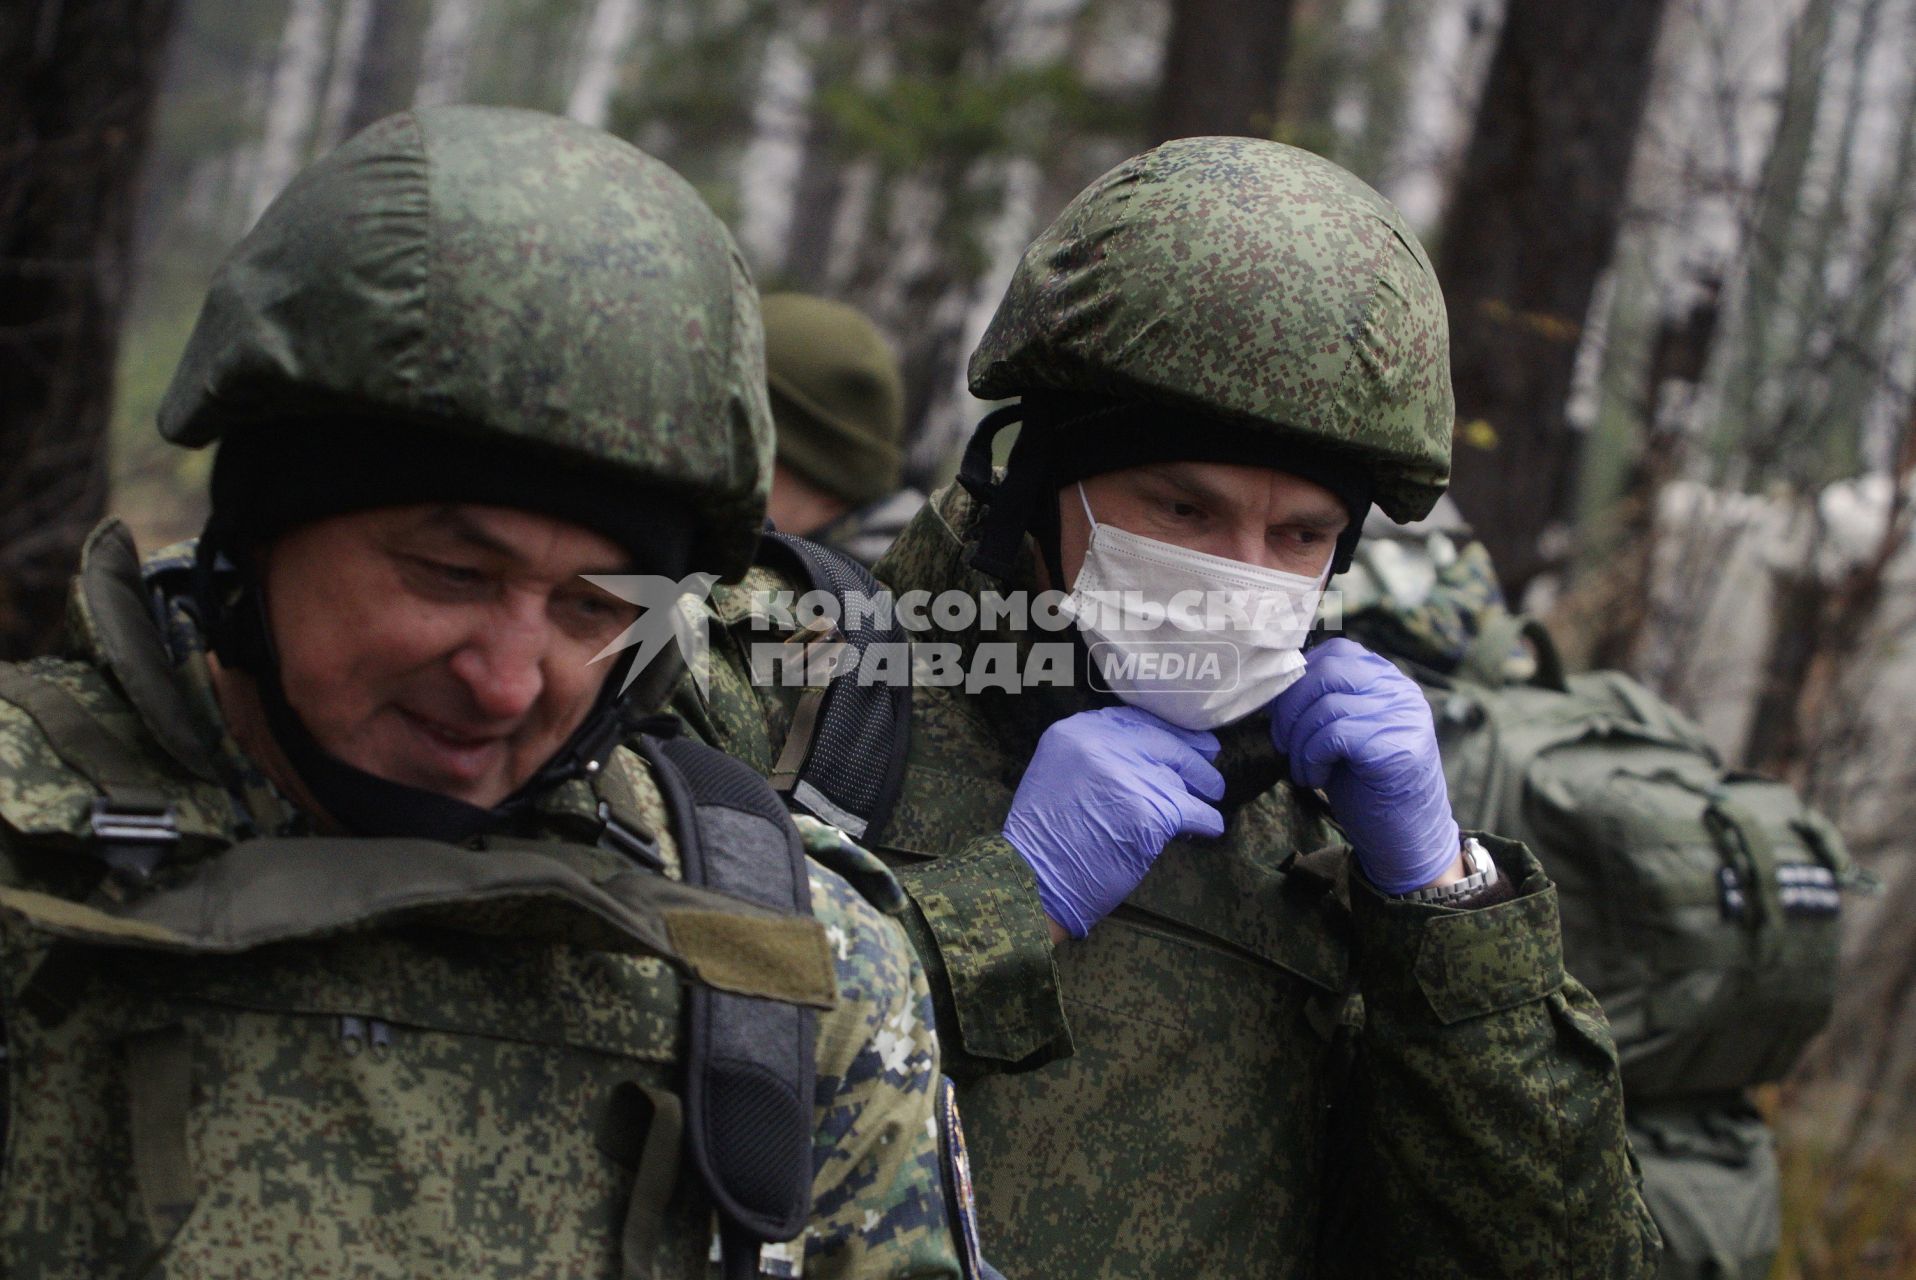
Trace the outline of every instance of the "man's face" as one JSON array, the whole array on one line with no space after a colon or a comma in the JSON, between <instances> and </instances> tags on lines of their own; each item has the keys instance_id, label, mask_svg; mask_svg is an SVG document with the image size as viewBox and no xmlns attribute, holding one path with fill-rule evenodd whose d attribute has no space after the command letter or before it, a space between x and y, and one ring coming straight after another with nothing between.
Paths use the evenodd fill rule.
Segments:
<instances>
[{"instance_id":1,"label":"man's face","mask_svg":"<svg viewBox=\"0 0 1916 1280\"><path fill-rule=\"evenodd\" d=\"M1330 491L1313 482L1271 468L1206 462L1168 462L1135 467L1094 476L1082 482L1084 497L1097 521L1141 536L1268 569L1313 577L1323 574L1338 536L1349 523L1345 507ZM1091 528L1075 484L1060 491L1061 563L1068 583L1075 580L1088 548Z\"/></svg>"},{"instance_id":2,"label":"man's face","mask_svg":"<svg viewBox=\"0 0 1916 1280\"><path fill-rule=\"evenodd\" d=\"M780 460L776 461L766 514L780 532L808 536L843 516L850 508L848 503L809 480Z\"/></svg>"},{"instance_id":3,"label":"man's face","mask_svg":"<svg viewBox=\"0 0 1916 1280\"><path fill-rule=\"evenodd\" d=\"M534 774L585 719L609 668L588 663L636 616L634 608L581 579L580 574L629 572L628 555L600 534L550 517L507 508L466 505L417 505L346 514L303 525L274 542L266 554L264 576L268 613L286 697L322 749L373 775L487 808L501 802Z\"/></svg>"}]
</instances>

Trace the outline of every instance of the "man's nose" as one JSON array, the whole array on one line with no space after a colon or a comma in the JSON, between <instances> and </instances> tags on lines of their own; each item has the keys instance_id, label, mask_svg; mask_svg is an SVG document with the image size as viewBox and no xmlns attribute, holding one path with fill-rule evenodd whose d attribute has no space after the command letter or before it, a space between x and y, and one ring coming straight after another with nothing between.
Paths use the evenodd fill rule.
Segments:
<instances>
[{"instance_id":1,"label":"man's nose","mask_svg":"<svg viewBox=\"0 0 1916 1280\"><path fill-rule=\"evenodd\" d=\"M1263 526L1233 529L1227 549L1217 553L1239 562L1267 569L1278 568L1277 557L1266 538Z\"/></svg>"},{"instance_id":2,"label":"man's nose","mask_svg":"<svg viewBox=\"0 0 1916 1280\"><path fill-rule=\"evenodd\" d=\"M451 669L473 699L475 711L490 720L510 720L526 714L534 705L546 686L543 665L549 653L549 628L540 620L518 617L496 618L481 626L451 658Z\"/></svg>"}]
</instances>

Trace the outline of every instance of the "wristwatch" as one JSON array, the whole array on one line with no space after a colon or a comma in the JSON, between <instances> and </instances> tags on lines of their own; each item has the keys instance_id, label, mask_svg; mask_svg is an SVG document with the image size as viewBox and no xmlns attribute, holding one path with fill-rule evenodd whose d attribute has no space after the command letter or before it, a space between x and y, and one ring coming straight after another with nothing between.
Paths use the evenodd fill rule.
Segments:
<instances>
[{"instance_id":1,"label":"wristwatch","mask_svg":"<svg viewBox=\"0 0 1916 1280\"><path fill-rule=\"evenodd\" d=\"M1495 862L1480 841L1473 837L1465 837L1462 842L1461 850L1466 870L1465 878L1449 884L1425 887L1398 896L1398 900L1447 906L1476 896L1498 883L1499 877Z\"/></svg>"}]
</instances>

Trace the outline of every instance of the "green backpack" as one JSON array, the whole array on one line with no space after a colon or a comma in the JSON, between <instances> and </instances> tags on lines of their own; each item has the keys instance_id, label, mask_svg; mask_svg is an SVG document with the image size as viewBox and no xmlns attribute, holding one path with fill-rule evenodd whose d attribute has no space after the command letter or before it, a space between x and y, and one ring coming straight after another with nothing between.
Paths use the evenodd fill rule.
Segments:
<instances>
[{"instance_id":1,"label":"green backpack","mask_svg":"<svg viewBox=\"0 0 1916 1280\"><path fill-rule=\"evenodd\" d=\"M1511 652L1520 635L1532 641L1539 671L1529 683L1498 683L1496 664L1466 663L1457 678L1414 669L1432 705L1458 823L1522 840L1536 853L1558 888L1566 967L1594 992L1611 1020L1631 1104L1740 1089L1781 1078L1828 1017L1836 981L1841 893L1855 873L1836 828L1783 784L1727 768L1694 723L1644 686L1615 671L1567 676L1546 632L1533 620L1509 618L1480 644Z\"/></svg>"}]
</instances>

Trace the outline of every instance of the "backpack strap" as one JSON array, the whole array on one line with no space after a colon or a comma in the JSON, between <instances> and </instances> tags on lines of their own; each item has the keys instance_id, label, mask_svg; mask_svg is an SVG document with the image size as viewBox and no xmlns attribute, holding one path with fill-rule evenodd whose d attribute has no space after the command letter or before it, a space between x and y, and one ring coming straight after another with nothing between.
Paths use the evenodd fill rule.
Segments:
<instances>
[{"instance_id":1,"label":"backpack strap","mask_svg":"<svg viewBox=\"0 0 1916 1280\"><path fill-rule=\"evenodd\" d=\"M810 1008L734 995L695 985L690 988L685 1111L687 1147L719 1211L722 1252L727 1277L755 1275L761 1243L795 1239L805 1228L811 1208L816 1015ZM777 793L747 765L690 739L641 736L636 748L652 768L669 807L686 880L792 916L811 917L810 877L801 841Z\"/></svg>"},{"instance_id":2,"label":"backpack strap","mask_svg":"<svg viewBox=\"0 0 1916 1280\"><path fill-rule=\"evenodd\" d=\"M31 676L16 665L0 664L0 697L19 708L35 722L58 758L102 793L93 802L89 823L99 856L121 885L143 884L180 841L177 810L156 784L154 768L131 746L101 723L80 701L55 682Z\"/></svg>"},{"instance_id":3,"label":"backpack strap","mask_svg":"<svg viewBox=\"0 0 1916 1280\"><path fill-rule=\"evenodd\" d=\"M849 661L840 661L826 686L804 693L772 777L789 806L807 812L869 843L883 830L902 785L905 748L909 735L911 690L908 682L861 683L858 676L866 651L876 645L904 645L907 639L891 608L891 595L862 564L844 552L794 536L768 532L761 537L756 562L804 581L813 590L829 592L839 603L840 627L829 639L847 644ZM854 595L861 603L854 609L846 604Z\"/></svg>"},{"instance_id":4,"label":"backpack strap","mask_svg":"<svg viewBox=\"0 0 1916 1280\"><path fill-rule=\"evenodd\" d=\"M1529 684L1562 692L1569 690L1564 664L1553 638L1540 620L1528 614L1514 614L1498 609L1485 612L1480 630L1465 650L1455 672L1458 678L1493 688L1509 684L1508 664L1520 642L1528 642L1536 661L1537 669Z\"/></svg>"}]
</instances>

